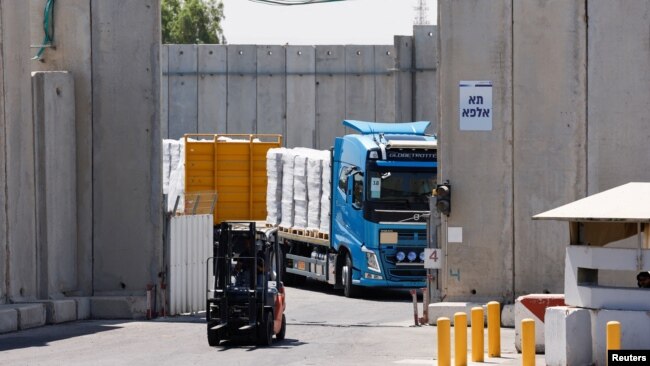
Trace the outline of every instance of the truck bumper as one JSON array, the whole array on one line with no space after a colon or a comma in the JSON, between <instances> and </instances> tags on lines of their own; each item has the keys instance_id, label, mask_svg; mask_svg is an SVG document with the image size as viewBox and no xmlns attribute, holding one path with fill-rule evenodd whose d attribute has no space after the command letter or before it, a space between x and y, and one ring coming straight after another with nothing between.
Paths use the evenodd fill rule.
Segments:
<instances>
[{"instance_id":1,"label":"truck bumper","mask_svg":"<svg viewBox=\"0 0 650 366\"><path fill-rule=\"evenodd\" d=\"M402 281L398 282L385 280L380 280L361 278L362 279L352 281L354 285L366 287L371 287L394 288L411 288L409 289L418 288L422 288L426 287L426 281Z\"/></svg>"}]
</instances>

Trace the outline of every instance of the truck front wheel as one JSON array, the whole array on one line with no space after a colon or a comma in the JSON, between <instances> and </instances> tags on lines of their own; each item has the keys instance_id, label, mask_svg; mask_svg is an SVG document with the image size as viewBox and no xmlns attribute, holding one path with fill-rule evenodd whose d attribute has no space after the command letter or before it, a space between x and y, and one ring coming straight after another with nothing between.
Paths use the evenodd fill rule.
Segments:
<instances>
[{"instance_id":1,"label":"truck front wheel","mask_svg":"<svg viewBox=\"0 0 650 366\"><path fill-rule=\"evenodd\" d=\"M343 288L345 297L352 298L357 297L359 290L357 286L353 285L352 281L353 265L352 259L350 253L346 253L346 259L345 264L342 269L342 276L341 276L343 283Z\"/></svg>"}]
</instances>

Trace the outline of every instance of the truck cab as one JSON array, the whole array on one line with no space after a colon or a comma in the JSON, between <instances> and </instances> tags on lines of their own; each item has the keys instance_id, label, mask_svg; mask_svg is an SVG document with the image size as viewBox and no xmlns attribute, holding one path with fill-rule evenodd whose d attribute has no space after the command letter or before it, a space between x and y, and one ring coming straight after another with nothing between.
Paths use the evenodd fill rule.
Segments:
<instances>
[{"instance_id":1,"label":"truck cab","mask_svg":"<svg viewBox=\"0 0 650 366\"><path fill-rule=\"evenodd\" d=\"M424 267L424 250L427 246L425 214L429 213L429 197L436 188L437 168L437 138L424 133L430 122L392 123L381 123L345 120L342 124L360 133L336 138L332 153L331 216L331 247L337 252L341 276L339 277L346 296L353 296L357 286L418 288L426 286L426 271Z\"/></svg>"}]
</instances>

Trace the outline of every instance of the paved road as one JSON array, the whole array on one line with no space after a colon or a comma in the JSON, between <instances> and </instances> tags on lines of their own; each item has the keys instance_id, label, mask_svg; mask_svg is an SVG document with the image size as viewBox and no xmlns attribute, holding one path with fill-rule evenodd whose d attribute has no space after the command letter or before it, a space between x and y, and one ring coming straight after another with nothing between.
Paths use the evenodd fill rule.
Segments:
<instances>
[{"instance_id":1,"label":"paved road","mask_svg":"<svg viewBox=\"0 0 650 366\"><path fill-rule=\"evenodd\" d=\"M347 299L323 284L309 282L304 287L287 289L287 317L288 323L286 339L266 349L240 342L223 342L218 348L209 347L207 343L204 320L201 316L186 316L146 321L86 321L50 326L14 333L0 335L0 365L204 365L217 363L221 365L435 365L436 327L414 327L410 295L404 291L375 291L365 293L363 299ZM520 360L514 349L514 330L502 329L502 359L486 359L491 363L519 364ZM544 363L540 355L538 365Z\"/></svg>"}]
</instances>

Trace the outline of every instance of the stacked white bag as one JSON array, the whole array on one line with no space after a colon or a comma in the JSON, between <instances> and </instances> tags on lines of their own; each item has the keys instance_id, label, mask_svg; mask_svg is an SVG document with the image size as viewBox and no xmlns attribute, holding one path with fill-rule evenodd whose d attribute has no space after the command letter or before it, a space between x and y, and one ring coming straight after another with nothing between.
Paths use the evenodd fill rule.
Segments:
<instances>
[{"instance_id":1,"label":"stacked white bag","mask_svg":"<svg viewBox=\"0 0 650 366\"><path fill-rule=\"evenodd\" d=\"M309 153L307 164L307 184L308 200L307 229L313 231L318 231L320 226L320 208L322 192L322 180L323 158L321 151L315 150Z\"/></svg>"},{"instance_id":2,"label":"stacked white bag","mask_svg":"<svg viewBox=\"0 0 650 366\"><path fill-rule=\"evenodd\" d=\"M331 156L329 151L322 151L322 167L321 184L322 188L320 200L320 221L319 232L329 235L330 229L330 224L331 196L330 198L331 190Z\"/></svg>"},{"instance_id":3,"label":"stacked white bag","mask_svg":"<svg viewBox=\"0 0 650 366\"><path fill-rule=\"evenodd\" d=\"M328 151L300 148L289 149L279 148L270 150L267 154L267 176L268 180L267 191L267 223L289 229L329 232L329 222L330 156Z\"/></svg>"},{"instance_id":4,"label":"stacked white bag","mask_svg":"<svg viewBox=\"0 0 650 366\"><path fill-rule=\"evenodd\" d=\"M282 171L282 187L280 221L280 227L289 228L293 227L294 211L294 161L295 153L290 149L285 149L282 153L282 160L283 164Z\"/></svg>"},{"instance_id":5,"label":"stacked white bag","mask_svg":"<svg viewBox=\"0 0 650 366\"><path fill-rule=\"evenodd\" d=\"M177 212L183 212L184 204L185 167L184 141L182 138L178 140L163 140L163 194L168 194L167 212L173 211L177 196L180 196Z\"/></svg>"},{"instance_id":6,"label":"stacked white bag","mask_svg":"<svg viewBox=\"0 0 650 366\"><path fill-rule=\"evenodd\" d=\"M293 182L294 188L293 187L294 210L293 228L303 230L307 228L307 212L308 204L307 197L308 199L307 190L307 162L308 158L306 149L294 149L295 156L294 159L294 178Z\"/></svg>"},{"instance_id":7,"label":"stacked white bag","mask_svg":"<svg viewBox=\"0 0 650 366\"><path fill-rule=\"evenodd\" d=\"M266 201L267 205L267 217L266 222L275 226L280 224L282 207L281 205L282 199L283 160L283 155L286 148L273 148L268 150L266 159L267 175L267 197Z\"/></svg>"}]
</instances>

